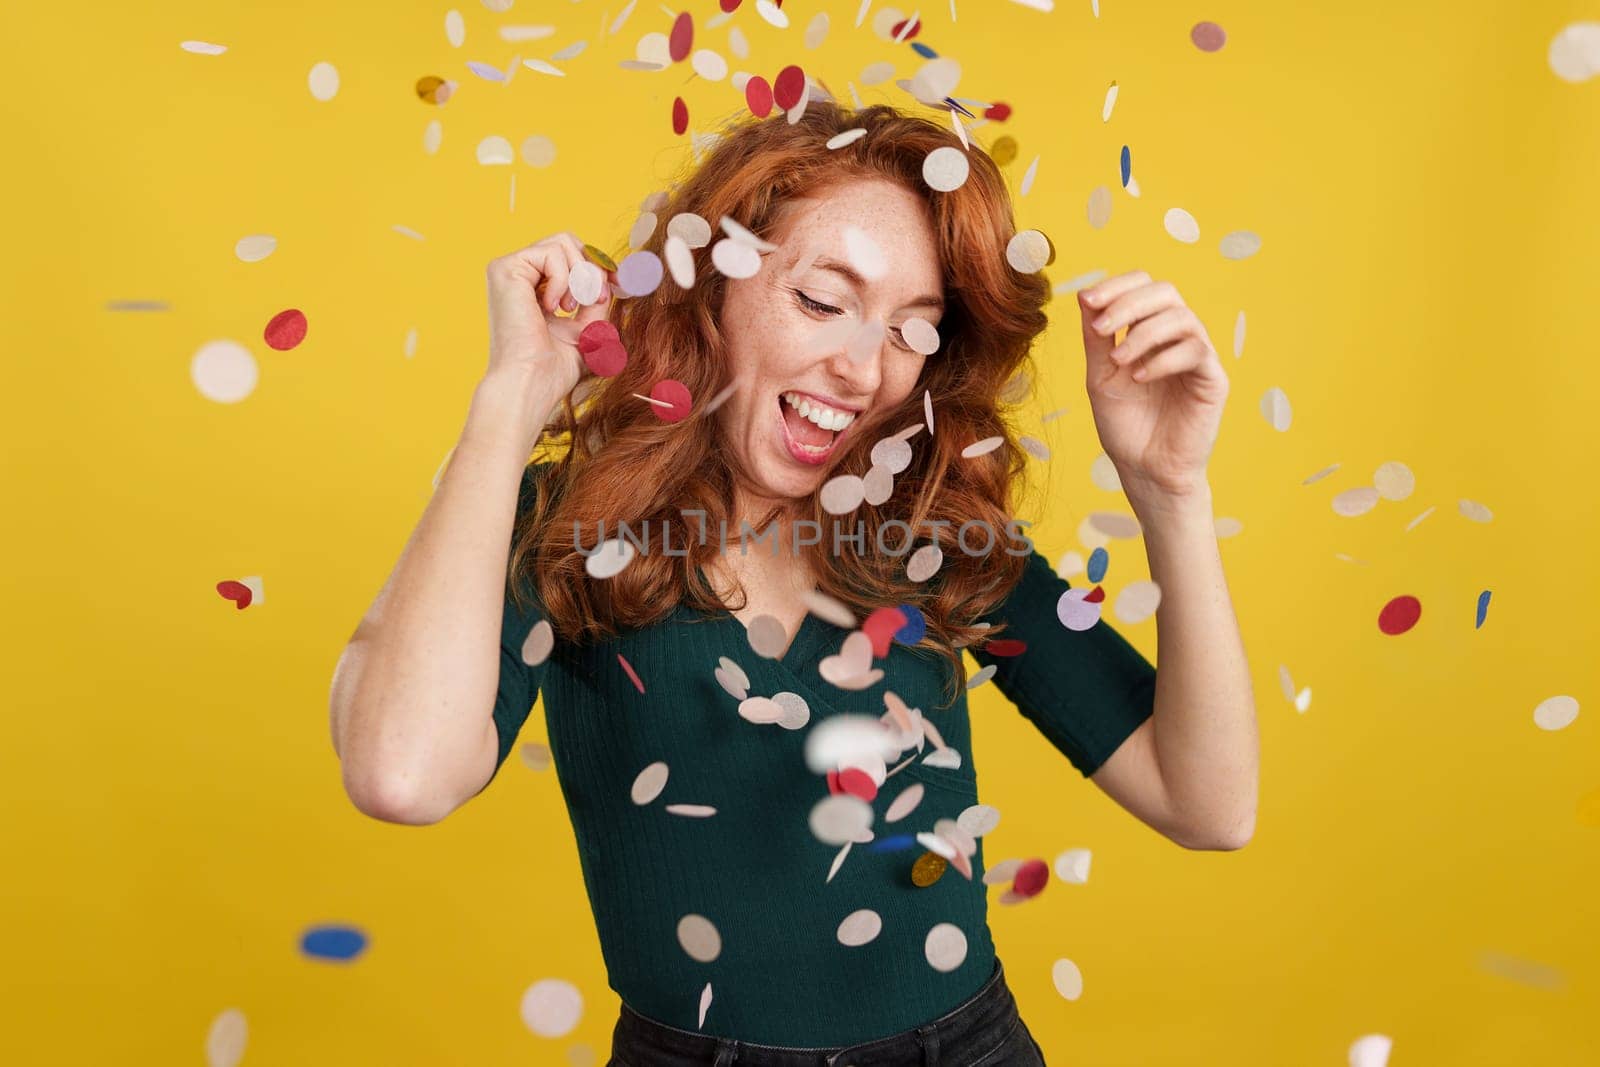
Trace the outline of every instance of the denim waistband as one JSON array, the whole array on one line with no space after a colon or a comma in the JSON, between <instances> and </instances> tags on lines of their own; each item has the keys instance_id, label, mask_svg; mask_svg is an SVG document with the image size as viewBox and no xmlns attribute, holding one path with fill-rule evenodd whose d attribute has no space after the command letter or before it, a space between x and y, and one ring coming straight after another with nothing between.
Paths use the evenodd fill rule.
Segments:
<instances>
[{"instance_id":1,"label":"denim waistband","mask_svg":"<svg viewBox=\"0 0 1600 1067\"><path fill-rule=\"evenodd\" d=\"M749 1067L873 1067L884 1064L960 1064L991 1049L1009 1030L1017 1011L1015 1000L1007 984L999 958L984 985L969 998L941 1016L905 1031L849 1046L796 1047L767 1045L683 1030L643 1016L623 1002L614 1034L619 1056L631 1051L645 1062L629 1067L645 1067L654 1055L664 1062Z\"/></svg>"}]
</instances>

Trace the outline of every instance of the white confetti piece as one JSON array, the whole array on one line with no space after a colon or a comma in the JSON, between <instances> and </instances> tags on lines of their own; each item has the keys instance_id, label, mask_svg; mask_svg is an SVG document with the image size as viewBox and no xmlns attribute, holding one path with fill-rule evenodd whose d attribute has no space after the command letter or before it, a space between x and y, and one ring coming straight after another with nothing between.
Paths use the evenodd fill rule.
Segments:
<instances>
[{"instance_id":1,"label":"white confetti piece","mask_svg":"<svg viewBox=\"0 0 1600 1067\"><path fill-rule=\"evenodd\" d=\"M514 152L508 139L499 135L491 135L482 139L478 144L475 151L477 162L483 165L510 165L514 160Z\"/></svg>"},{"instance_id":2,"label":"white confetti piece","mask_svg":"<svg viewBox=\"0 0 1600 1067\"><path fill-rule=\"evenodd\" d=\"M680 945L689 956L699 962L712 962L720 955L721 947L720 933L712 922L702 915L691 913L683 916L677 926L677 935Z\"/></svg>"},{"instance_id":3,"label":"white confetti piece","mask_svg":"<svg viewBox=\"0 0 1600 1067\"><path fill-rule=\"evenodd\" d=\"M947 922L937 924L931 928L925 940L925 956L928 962L935 970L945 973L955 970L965 960L968 948L966 936L959 927Z\"/></svg>"},{"instance_id":4,"label":"white confetti piece","mask_svg":"<svg viewBox=\"0 0 1600 1067\"><path fill-rule=\"evenodd\" d=\"M218 1014L209 1027L205 1044L207 1067L235 1067L241 1060L248 1040L248 1025L244 1013L236 1008L229 1008Z\"/></svg>"},{"instance_id":5,"label":"white confetti piece","mask_svg":"<svg viewBox=\"0 0 1600 1067\"><path fill-rule=\"evenodd\" d=\"M1064 957L1053 962L1051 974L1052 982L1059 995L1068 1000L1077 1000L1082 996L1083 980L1080 968L1071 960Z\"/></svg>"},{"instance_id":6,"label":"white confetti piece","mask_svg":"<svg viewBox=\"0 0 1600 1067\"><path fill-rule=\"evenodd\" d=\"M1257 234L1247 231L1237 231L1226 235L1219 242L1219 249L1222 256L1230 260L1241 260L1250 257L1260 250L1261 240Z\"/></svg>"},{"instance_id":7,"label":"white confetti piece","mask_svg":"<svg viewBox=\"0 0 1600 1067\"><path fill-rule=\"evenodd\" d=\"M1349 1067L1387 1067L1389 1055L1392 1048L1392 1040L1389 1036L1380 1034L1369 1034L1361 1037L1352 1043L1348 1052Z\"/></svg>"},{"instance_id":8,"label":"white confetti piece","mask_svg":"<svg viewBox=\"0 0 1600 1067\"><path fill-rule=\"evenodd\" d=\"M533 983L524 993L521 1004L521 1016L526 1026L534 1033L543 1037L558 1038L570 1033L581 1019L583 1007L582 995L575 985L563 979L547 978Z\"/></svg>"},{"instance_id":9,"label":"white confetti piece","mask_svg":"<svg viewBox=\"0 0 1600 1067\"><path fill-rule=\"evenodd\" d=\"M238 342L226 339L217 339L203 344L196 352L191 361L190 371L192 382L204 397L220 403L235 403L251 395L257 385L259 374L257 362L251 352Z\"/></svg>"},{"instance_id":10,"label":"white confetti piece","mask_svg":"<svg viewBox=\"0 0 1600 1067\"><path fill-rule=\"evenodd\" d=\"M1263 395L1260 402L1260 410L1263 416L1276 431L1285 432L1289 429L1292 421L1292 409L1286 393L1279 387L1271 387Z\"/></svg>"},{"instance_id":11,"label":"white confetti piece","mask_svg":"<svg viewBox=\"0 0 1600 1067\"><path fill-rule=\"evenodd\" d=\"M260 261L271 255L277 247L277 239L269 235L251 235L240 238L236 243L234 250L237 258L244 262L251 263Z\"/></svg>"},{"instance_id":12,"label":"white confetti piece","mask_svg":"<svg viewBox=\"0 0 1600 1067\"><path fill-rule=\"evenodd\" d=\"M871 909L865 908L853 912L841 922L836 932L837 940L846 947L858 947L869 943L877 937L882 929L882 920L880 915Z\"/></svg>"},{"instance_id":13,"label":"white confetti piece","mask_svg":"<svg viewBox=\"0 0 1600 1067\"><path fill-rule=\"evenodd\" d=\"M224 54L228 46L195 40L185 40L179 45L183 50L194 54L215 55Z\"/></svg>"},{"instance_id":14,"label":"white confetti piece","mask_svg":"<svg viewBox=\"0 0 1600 1067\"><path fill-rule=\"evenodd\" d=\"M930 188L942 192L952 191L964 185L970 174L970 164L966 156L960 149L946 145L934 149L924 159L922 170L923 179Z\"/></svg>"},{"instance_id":15,"label":"white confetti piece","mask_svg":"<svg viewBox=\"0 0 1600 1067\"><path fill-rule=\"evenodd\" d=\"M669 767L665 762L656 761L643 768L636 777L631 787L630 797L634 804L642 806L650 803L659 796L665 786L669 776Z\"/></svg>"},{"instance_id":16,"label":"white confetti piece","mask_svg":"<svg viewBox=\"0 0 1600 1067\"><path fill-rule=\"evenodd\" d=\"M612 538L601 543L594 552L586 555L584 567L589 576L598 579L607 579L621 572L633 559L637 551L632 542L621 538Z\"/></svg>"},{"instance_id":17,"label":"white confetti piece","mask_svg":"<svg viewBox=\"0 0 1600 1067\"><path fill-rule=\"evenodd\" d=\"M1073 884L1084 884L1088 881L1092 856L1090 849L1076 848L1064 851L1058 855L1053 864L1055 876L1061 881Z\"/></svg>"},{"instance_id":18,"label":"white confetti piece","mask_svg":"<svg viewBox=\"0 0 1600 1067\"><path fill-rule=\"evenodd\" d=\"M423 148L426 154L432 155L437 153L442 143L442 123L437 119L431 119L425 128L423 138Z\"/></svg>"},{"instance_id":19,"label":"white confetti piece","mask_svg":"<svg viewBox=\"0 0 1600 1067\"><path fill-rule=\"evenodd\" d=\"M1584 82L1600 72L1600 22L1576 22L1566 26L1553 37L1548 48L1547 59L1550 68L1559 78L1572 83Z\"/></svg>"},{"instance_id":20,"label":"white confetti piece","mask_svg":"<svg viewBox=\"0 0 1600 1067\"><path fill-rule=\"evenodd\" d=\"M315 64L310 70L308 76L308 85L312 96L319 101L330 101L338 92L340 85L339 73L332 63L323 61Z\"/></svg>"},{"instance_id":21,"label":"white confetti piece","mask_svg":"<svg viewBox=\"0 0 1600 1067\"><path fill-rule=\"evenodd\" d=\"M1549 731L1561 730L1570 725L1579 715L1579 702L1571 695L1560 695L1548 698L1540 703L1533 712L1534 722L1542 729Z\"/></svg>"},{"instance_id":22,"label":"white confetti piece","mask_svg":"<svg viewBox=\"0 0 1600 1067\"><path fill-rule=\"evenodd\" d=\"M1164 228L1169 235L1183 243L1194 243L1199 240L1200 232L1198 223L1189 212L1181 208L1171 208L1164 215Z\"/></svg>"},{"instance_id":23,"label":"white confetti piece","mask_svg":"<svg viewBox=\"0 0 1600 1067\"><path fill-rule=\"evenodd\" d=\"M461 48L465 39L465 25L464 18L459 10L452 9L446 12L445 21L445 32L448 43L453 47Z\"/></svg>"}]
</instances>

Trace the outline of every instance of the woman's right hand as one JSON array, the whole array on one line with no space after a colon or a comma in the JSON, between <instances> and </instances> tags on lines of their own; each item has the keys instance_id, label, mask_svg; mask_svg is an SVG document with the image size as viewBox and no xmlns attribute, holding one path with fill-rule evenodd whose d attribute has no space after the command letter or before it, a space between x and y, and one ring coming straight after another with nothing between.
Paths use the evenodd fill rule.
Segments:
<instances>
[{"instance_id":1,"label":"woman's right hand","mask_svg":"<svg viewBox=\"0 0 1600 1067\"><path fill-rule=\"evenodd\" d=\"M568 291L569 272L586 260L582 243L572 233L563 231L491 261L487 269L490 339L489 365L485 376L496 377L500 371L517 372L548 387L552 398L566 397L582 379L592 376L576 345L578 335L588 323L606 318L611 307L611 285L616 283L615 271L603 271L606 283L597 303L580 307ZM559 316L557 310L576 311L570 318Z\"/></svg>"}]
</instances>

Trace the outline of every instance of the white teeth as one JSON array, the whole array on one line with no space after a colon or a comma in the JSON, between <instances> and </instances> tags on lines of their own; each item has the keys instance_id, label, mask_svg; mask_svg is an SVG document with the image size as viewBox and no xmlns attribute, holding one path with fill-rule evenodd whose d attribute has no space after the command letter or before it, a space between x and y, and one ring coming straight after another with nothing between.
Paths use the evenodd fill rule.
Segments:
<instances>
[{"instance_id":1,"label":"white teeth","mask_svg":"<svg viewBox=\"0 0 1600 1067\"><path fill-rule=\"evenodd\" d=\"M822 428L835 431L842 430L853 421L857 413L831 409L797 393L790 392L782 394L782 399L790 404L805 418Z\"/></svg>"}]
</instances>

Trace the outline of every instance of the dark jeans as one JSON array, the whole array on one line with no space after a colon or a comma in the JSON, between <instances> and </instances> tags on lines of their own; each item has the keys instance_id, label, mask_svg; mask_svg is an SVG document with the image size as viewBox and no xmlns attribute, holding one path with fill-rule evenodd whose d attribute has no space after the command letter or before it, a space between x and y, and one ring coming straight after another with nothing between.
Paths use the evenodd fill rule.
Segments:
<instances>
[{"instance_id":1,"label":"dark jeans","mask_svg":"<svg viewBox=\"0 0 1600 1067\"><path fill-rule=\"evenodd\" d=\"M677 1029L639 1015L624 1003L613 1033L612 1053L606 1067L770 1067L1029 1067L1044 1066L1042 1051L1021 1019L998 958L992 975L981 990L943 1016L907 1031L848 1047L795 1048L756 1044Z\"/></svg>"}]
</instances>

